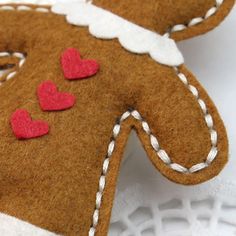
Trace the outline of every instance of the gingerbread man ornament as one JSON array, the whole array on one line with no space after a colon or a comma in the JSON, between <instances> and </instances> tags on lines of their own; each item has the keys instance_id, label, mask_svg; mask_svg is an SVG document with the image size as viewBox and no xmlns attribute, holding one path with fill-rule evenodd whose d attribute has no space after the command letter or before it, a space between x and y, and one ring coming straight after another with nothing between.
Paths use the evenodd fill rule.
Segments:
<instances>
[{"instance_id":1,"label":"gingerbread man ornament","mask_svg":"<svg viewBox=\"0 0 236 236\"><path fill-rule=\"evenodd\" d=\"M0 0L0 69L5 71L1 75L0 98L0 228L0 235L56 235L103 236L107 234L117 178L125 145L131 129L135 129L152 163L166 178L177 183L187 185L198 184L217 176L228 161L228 143L225 128L216 107L204 89L193 75L184 65L184 59L175 42L205 33L217 26L227 15L234 4L234 0L186 0L170 1L152 0L148 1L134 0L54 1L10 1Z\"/></svg>"}]
</instances>

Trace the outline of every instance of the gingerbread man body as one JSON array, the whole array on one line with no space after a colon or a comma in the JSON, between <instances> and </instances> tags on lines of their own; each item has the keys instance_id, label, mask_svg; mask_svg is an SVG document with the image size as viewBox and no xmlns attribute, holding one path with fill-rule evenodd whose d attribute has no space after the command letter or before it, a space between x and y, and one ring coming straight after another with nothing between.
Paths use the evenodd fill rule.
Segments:
<instances>
[{"instance_id":1,"label":"gingerbread man body","mask_svg":"<svg viewBox=\"0 0 236 236\"><path fill-rule=\"evenodd\" d=\"M59 235L95 235L102 236L107 234L117 178L123 151L131 129L135 129L151 161L162 174L172 181L188 185L201 183L218 175L226 163L228 156L228 146L225 128L214 104L196 79L183 65L170 65L158 62L145 52L138 54L125 49L118 40L98 39L88 31L88 27L76 26L68 23L64 15L55 14L59 7L27 5L30 10L16 10L20 5L7 5L15 10L4 9L0 11L0 52L20 52L27 56L24 64L10 81L5 79L0 88L1 109L0 124L1 129L0 144L0 212ZM181 31L171 33L169 24L177 25L183 19L188 22L215 6L212 0L196 4L181 0L173 10L172 18L166 13L161 16L157 24L152 20L155 15L154 10L163 9L165 4L160 1L151 1L153 10L144 4L139 16L126 11L126 1L112 4L105 1L96 1L97 9L101 7L144 27L151 32L167 33L171 38L179 40L205 32L216 26L229 11L233 4L234 0L225 0L208 19L199 24L187 27ZM79 80L67 80L64 75L61 63L61 56L67 48L77 48L83 58L94 59L99 63L100 69L96 74L88 78ZM10 116L18 109L24 109L30 112L33 118L45 121L51 126L48 135L32 139L20 140L16 138L9 123ZM74 95L77 101L71 109L53 112L42 111L37 98L37 88L43 81L53 81L59 89ZM1 65L16 64L16 58L0 58ZM182 7L183 12L181 16L175 12ZM150 15L148 20L145 14Z\"/></svg>"}]
</instances>

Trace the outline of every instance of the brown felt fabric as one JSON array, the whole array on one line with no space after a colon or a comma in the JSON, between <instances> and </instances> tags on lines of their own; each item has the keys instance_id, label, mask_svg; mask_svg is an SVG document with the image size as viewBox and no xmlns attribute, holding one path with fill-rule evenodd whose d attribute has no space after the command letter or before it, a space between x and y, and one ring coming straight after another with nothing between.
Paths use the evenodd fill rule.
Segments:
<instances>
[{"instance_id":1,"label":"brown felt fabric","mask_svg":"<svg viewBox=\"0 0 236 236\"><path fill-rule=\"evenodd\" d=\"M145 0L108 0L94 0L93 3L97 5L113 12L133 22L151 30L159 33L164 34L170 30L174 25L181 24L187 25L193 18L200 17L204 17L209 9L215 6L216 2L215 0ZM192 37L206 32L212 29L218 25L224 18L228 14L236 0L224 0L224 2L215 14L208 19L201 23L195 26L189 27L182 31L173 33L171 37L178 41Z\"/></svg>"},{"instance_id":2,"label":"brown felt fabric","mask_svg":"<svg viewBox=\"0 0 236 236\"><path fill-rule=\"evenodd\" d=\"M0 68L2 69L6 69L8 64L14 65L18 64L19 60L18 58L9 56L10 57L1 57L0 60L0 66L1 66Z\"/></svg>"},{"instance_id":3,"label":"brown felt fabric","mask_svg":"<svg viewBox=\"0 0 236 236\"><path fill-rule=\"evenodd\" d=\"M19 59L15 57L10 56L8 57L4 57L0 58L0 69L2 70L6 70L4 74L0 76L0 82L4 82L5 81L8 74L17 70L18 68Z\"/></svg>"},{"instance_id":4,"label":"brown felt fabric","mask_svg":"<svg viewBox=\"0 0 236 236\"><path fill-rule=\"evenodd\" d=\"M36 225L59 234L84 236L88 234L92 221L99 178L101 174L103 161L107 153L107 147L112 135L112 130L117 118L131 107L137 109L149 124L152 131L159 141L163 149L167 151L174 162L190 167L205 160L210 148L210 141L209 132L204 120L203 114L194 97L179 79L174 69L157 63L146 55L135 55L123 49L117 40L106 41L97 39L90 35L87 28L77 27L68 24L63 16L42 13L30 12L2 11L0 15L0 51L18 51L27 53L27 60L15 78L5 83L0 89L0 125L1 129L0 144L0 211L12 215ZM151 161L163 175L175 182L188 185L203 182L217 175L221 170L227 161L228 147L225 129L216 108L205 91L190 72L183 66L179 69L186 74L191 84L197 87L201 97L206 103L209 110L213 117L219 140L218 145L219 153L215 161L207 168L202 171L192 174L181 174L174 171L161 162L152 149L149 141L141 128L140 123L130 118L123 124L121 133L117 140L115 152L112 157L106 182L106 186L96 235L103 236L107 233L117 177L122 154L131 128L135 128ZM98 60L101 66L100 72L95 76L87 80L77 81L68 81L64 79L59 60L61 53L68 47L74 47L79 49L84 58L90 58ZM77 103L72 109L61 112L41 112L36 95L36 88L44 80L52 80L57 84L59 89L74 94L77 98ZM50 134L41 138L24 141L18 141L13 134L9 124L9 119L12 113L18 108L27 109L34 119L41 119L46 121L51 125Z\"/></svg>"}]
</instances>

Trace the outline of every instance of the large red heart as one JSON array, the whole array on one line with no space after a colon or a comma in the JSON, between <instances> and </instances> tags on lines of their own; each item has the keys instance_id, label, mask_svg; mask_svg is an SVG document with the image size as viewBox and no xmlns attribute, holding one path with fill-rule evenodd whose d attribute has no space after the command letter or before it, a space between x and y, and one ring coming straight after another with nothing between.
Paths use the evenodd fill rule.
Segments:
<instances>
[{"instance_id":1,"label":"large red heart","mask_svg":"<svg viewBox=\"0 0 236 236\"><path fill-rule=\"evenodd\" d=\"M39 100L41 109L45 111L55 111L64 110L70 108L74 105L76 100L75 96L71 95L72 94L66 93L58 92L56 85L51 81L45 81L38 86L37 93Z\"/></svg>"},{"instance_id":2,"label":"large red heart","mask_svg":"<svg viewBox=\"0 0 236 236\"><path fill-rule=\"evenodd\" d=\"M80 53L77 49L73 48L67 48L69 49L65 50L61 57L61 63L65 78L69 80L74 80L86 78L94 75L98 72L99 68L99 64L94 60L82 60L80 54Z\"/></svg>"},{"instance_id":3,"label":"large red heart","mask_svg":"<svg viewBox=\"0 0 236 236\"><path fill-rule=\"evenodd\" d=\"M32 121L30 114L25 110L17 109L12 115L10 120L12 129L15 135L18 139L27 139L39 137L44 135L48 134L49 130L49 126L46 122L42 121Z\"/></svg>"}]
</instances>

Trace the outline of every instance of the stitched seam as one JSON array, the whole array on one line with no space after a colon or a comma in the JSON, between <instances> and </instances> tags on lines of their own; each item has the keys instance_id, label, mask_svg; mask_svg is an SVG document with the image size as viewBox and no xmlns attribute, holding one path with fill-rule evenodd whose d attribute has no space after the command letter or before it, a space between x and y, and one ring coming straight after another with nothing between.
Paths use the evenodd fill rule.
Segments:
<instances>
[{"instance_id":1,"label":"stitched seam","mask_svg":"<svg viewBox=\"0 0 236 236\"><path fill-rule=\"evenodd\" d=\"M49 13L50 11L50 9L43 7L39 7L33 8L29 6L25 5L2 5L4 6L0 6L0 10L9 11L15 11L13 10L20 11L34 11L44 13Z\"/></svg>"},{"instance_id":2,"label":"stitched seam","mask_svg":"<svg viewBox=\"0 0 236 236\"><path fill-rule=\"evenodd\" d=\"M103 198L103 194L105 189L106 183L106 178L109 168L110 160L115 149L116 144L116 140L120 133L121 129L122 122L131 117L141 122L143 130L149 137L151 146L156 153L158 158L159 158L168 166L173 170L183 174L192 174L202 170L208 167L215 159L218 153L217 146L217 133L214 127L213 119L211 115L208 111L207 107L205 103L200 97L197 88L190 84L189 83L186 76L180 72L178 67L172 67L175 69L176 73L180 80L184 83L186 87L193 95L196 99L203 113L206 124L209 130L211 141L211 148L205 162L199 163L193 166L189 169L177 163L173 163L168 155L165 150L162 150L156 137L152 134L148 124L143 118L137 110L127 111L123 113L118 122L113 128L113 133L112 140L108 146L107 155L103 163L102 173L99 180L99 186L98 190L96 194L96 203L94 212L92 218L92 225L89 231L89 236L94 236L99 222L100 211ZM176 25L168 32L167 31L166 36L170 36L170 33L183 30L191 26L196 25L205 20L211 16L215 14L218 9L223 2L223 0L216 0L216 6L209 9L205 16L192 19L187 25L182 24ZM46 8L41 7L37 8L32 8L28 6L20 5L22 6L4 6L0 7L0 10L14 10L23 11L32 10L42 12L50 12L50 10Z\"/></svg>"},{"instance_id":3,"label":"stitched seam","mask_svg":"<svg viewBox=\"0 0 236 236\"><path fill-rule=\"evenodd\" d=\"M184 24L177 24L168 29L164 36L169 37L171 36L171 33L182 31L188 28L199 24L206 20L215 14L217 14L216 13L222 4L223 4L224 0L215 0L215 5L208 10L204 16L200 17L196 17L190 20L188 23Z\"/></svg>"},{"instance_id":4,"label":"stitched seam","mask_svg":"<svg viewBox=\"0 0 236 236\"><path fill-rule=\"evenodd\" d=\"M18 59L19 59L18 67L21 68L24 64L26 60L25 55L23 53L17 52L0 52L0 58L3 57L11 57L9 56L16 57ZM0 87L4 83L13 78L18 72L19 71L13 71L11 72L6 76L4 80L0 81Z\"/></svg>"},{"instance_id":5,"label":"stitched seam","mask_svg":"<svg viewBox=\"0 0 236 236\"><path fill-rule=\"evenodd\" d=\"M158 158L159 158L168 166L173 170L183 174L192 174L204 169L208 167L215 159L218 153L217 144L217 132L214 128L213 118L209 112L205 103L200 97L197 88L190 84L186 76L182 73L180 71L178 67L173 67L179 79L183 82L186 87L193 95L196 99L203 113L205 122L208 128L210 136L211 142L211 148L208 154L205 162L199 163L194 165L189 169L179 164L172 162L165 150L161 148L157 139L151 131L147 122L143 118L137 110L127 111L120 117L118 121L113 128L113 133L112 138L108 146L107 154L105 159L103 163L102 173L99 180L99 189L96 194L96 203L95 208L92 219L92 225L89 231L89 236L95 236L97 226L99 222L99 218L102 201L106 183L106 177L109 170L109 166L112 155L114 153L116 145L116 141L121 131L121 127L122 123L130 117L134 118L136 120L141 122L144 133L149 136L150 143L153 149L156 153Z\"/></svg>"},{"instance_id":6,"label":"stitched seam","mask_svg":"<svg viewBox=\"0 0 236 236\"><path fill-rule=\"evenodd\" d=\"M171 33L182 31L188 28L199 24L206 20L215 14L223 3L225 1L223 0L215 0L215 5L208 10L205 15L200 17L196 17L190 20L188 23L184 24L177 24L173 26L169 29L167 31L163 36L170 37ZM33 8L29 6L23 5L14 6L10 5L5 5L0 7L0 10L13 10L24 11L33 10L38 12L42 12L46 13L50 12L50 9L42 7ZM87 3L91 4L92 2L92 0L86 0Z\"/></svg>"}]
</instances>

